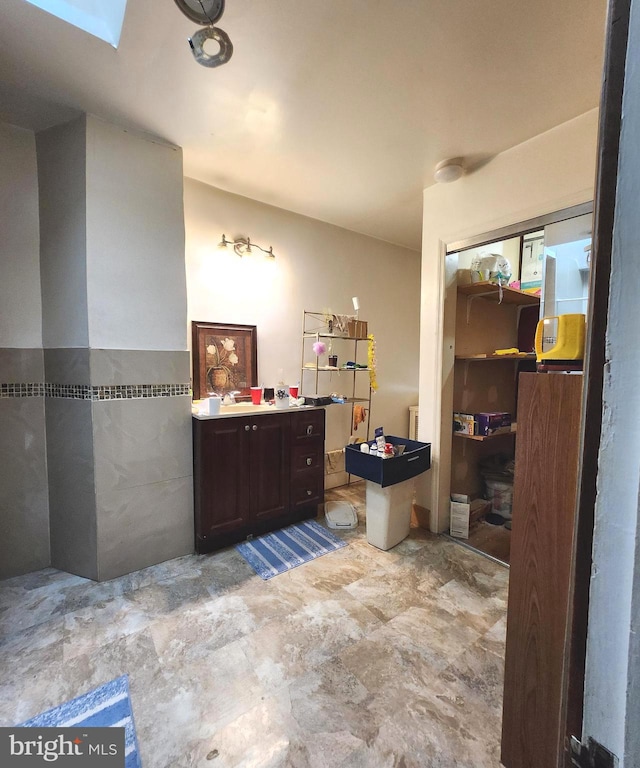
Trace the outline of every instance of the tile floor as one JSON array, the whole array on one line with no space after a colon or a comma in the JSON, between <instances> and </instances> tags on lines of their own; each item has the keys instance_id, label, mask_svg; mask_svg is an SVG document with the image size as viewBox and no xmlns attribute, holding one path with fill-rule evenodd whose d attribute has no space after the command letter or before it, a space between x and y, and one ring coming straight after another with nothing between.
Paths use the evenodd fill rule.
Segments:
<instances>
[{"instance_id":1,"label":"tile floor","mask_svg":"<svg viewBox=\"0 0 640 768\"><path fill-rule=\"evenodd\" d=\"M143 767L291 768L499 768L503 659L508 570L449 541L417 529L395 549L383 553L365 542L363 483L327 492L327 499L352 499L362 521L357 531L342 533L350 545L264 583L232 548L209 556L186 556L100 585L51 569L0 583L0 725L12 725L128 672Z\"/></svg>"}]
</instances>

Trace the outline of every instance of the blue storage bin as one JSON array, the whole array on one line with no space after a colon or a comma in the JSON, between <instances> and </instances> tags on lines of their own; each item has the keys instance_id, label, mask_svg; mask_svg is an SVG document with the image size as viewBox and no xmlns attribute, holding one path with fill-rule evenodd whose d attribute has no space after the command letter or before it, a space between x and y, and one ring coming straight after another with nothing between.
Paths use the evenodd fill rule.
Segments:
<instances>
[{"instance_id":1,"label":"blue storage bin","mask_svg":"<svg viewBox=\"0 0 640 768\"><path fill-rule=\"evenodd\" d=\"M410 479L430 469L431 444L392 436L385 436L385 441L394 445L405 445L405 450L402 455L386 459L361 452L358 444L345 446L345 466L346 472L376 483L385 487Z\"/></svg>"}]
</instances>

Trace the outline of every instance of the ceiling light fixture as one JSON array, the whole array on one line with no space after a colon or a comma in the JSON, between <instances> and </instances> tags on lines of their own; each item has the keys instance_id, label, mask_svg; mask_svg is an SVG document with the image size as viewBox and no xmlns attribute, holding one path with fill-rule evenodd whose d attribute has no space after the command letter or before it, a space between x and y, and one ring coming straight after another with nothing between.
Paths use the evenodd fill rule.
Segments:
<instances>
[{"instance_id":1,"label":"ceiling light fixture","mask_svg":"<svg viewBox=\"0 0 640 768\"><path fill-rule=\"evenodd\" d=\"M434 178L437 183L449 183L460 179L464 173L464 166L461 158L455 158L442 161L437 164L434 173Z\"/></svg>"},{"instance_id":2,"label":"ceiling light fixture","mask_svg":"<svg viewBox=\"0 0 640 768\"><path fill-rule=\"evenodd\" d=\"M225 31L213 25L222 17L225 6L225 0L175 0L176 5L186 17L206 28L197 31L187 40L196 61L203 66L210 68L217 67L228 62L233 53L233 46L229 37ZM213 40L220 46L216 54L210 54L203 49L208 40Z\"/></svg>"},{"instance_id":3,"label":"ceiling light fixture","mask_svg":"<svg viewBox=\"0 0 640 768\"><path fill-rule=\"evenodd\" d=\"M235 253L241 257L248 253L252 253L254 248L256 248L266 254L270 258L276 258L271 245L268 250L251 241L249 237L245 238L237 237L229 241L223 233L222 238L218 246L221 249L226 249L228 246L232 246Z\"/></svg>"}]
</instances>

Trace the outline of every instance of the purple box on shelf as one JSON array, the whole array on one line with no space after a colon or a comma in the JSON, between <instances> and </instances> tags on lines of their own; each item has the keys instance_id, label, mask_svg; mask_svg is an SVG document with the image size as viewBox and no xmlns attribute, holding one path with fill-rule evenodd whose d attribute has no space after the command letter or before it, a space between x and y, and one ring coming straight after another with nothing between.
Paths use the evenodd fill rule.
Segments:
<instances>
[{"instance_id":1,"label":"purple box on shelf","mask_svg":"<svg viewBox=\"0 0 640 768\"><path fill-rule=\"evenodd\" d=\"M506 412L486 412L475 414L476 428L476 434L483 436L488 436L496 434L507 433L511 431L511 414Z\"/></svg>"}]
</instances>

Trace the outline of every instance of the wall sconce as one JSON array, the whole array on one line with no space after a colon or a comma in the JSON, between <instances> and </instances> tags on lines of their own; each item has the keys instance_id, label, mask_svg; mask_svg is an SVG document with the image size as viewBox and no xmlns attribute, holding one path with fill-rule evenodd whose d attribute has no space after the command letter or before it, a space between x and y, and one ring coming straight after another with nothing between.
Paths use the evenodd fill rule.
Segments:
<instances>
[{"instance_id":1,"label":"wall sconce","mask_svg":"<svg viewBox=\"0 0 640 768\"><path fill-rule=\"evenodd\" d=\"M252 252L256 248L264 253L270 258L276 258L271 245L268 250L255 243L251 242L249 237L245 238L238 237L229 241L223 233L222 238L218 246L219 249L225 249L229 246L232 246L235 253L240 257Z\"/></svg>"}]
</instances>

